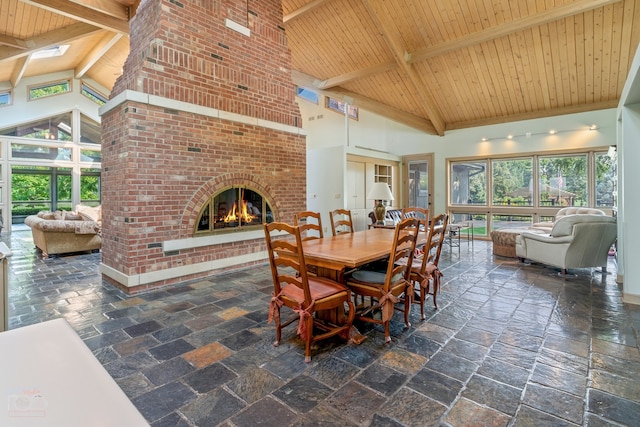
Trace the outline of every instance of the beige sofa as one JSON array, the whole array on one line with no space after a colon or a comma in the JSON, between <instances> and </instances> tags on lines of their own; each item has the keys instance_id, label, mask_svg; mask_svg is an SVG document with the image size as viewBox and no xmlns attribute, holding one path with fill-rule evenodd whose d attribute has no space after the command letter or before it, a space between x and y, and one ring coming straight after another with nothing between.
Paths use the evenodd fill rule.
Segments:
<instances>
[{"instance_id":1,"label":"beige sofa","mask_svg":"<svg viewBox=\"0 0 640 427\"><path fill-rule=\"evenodd\" d=\"M72 212L41 212L36 215L29 215L24 222L31 230L35 246L41 250L44 257L59 254L97 250L101 248L101 230L100 221L99 208L89 208L90 213L83 215L80 211ZM82 211L89 207L78 206Z\"/></svg>"},{"instance_id":2,"label":"beige sofa","mask_svg":"<svg viewBox=\"0 0 640 427\"><path fill-rule=\"evenodd\" d=\"M555 221L550 233L538 233L530 231L524 231L516 237L516 256L523 260L526 259L561 268L564 274L570 268L602 267L606 271L608 253L617 236L617 226L615 217L596 214L575 214L562 216Z\"/></svg>"}]
</instances>

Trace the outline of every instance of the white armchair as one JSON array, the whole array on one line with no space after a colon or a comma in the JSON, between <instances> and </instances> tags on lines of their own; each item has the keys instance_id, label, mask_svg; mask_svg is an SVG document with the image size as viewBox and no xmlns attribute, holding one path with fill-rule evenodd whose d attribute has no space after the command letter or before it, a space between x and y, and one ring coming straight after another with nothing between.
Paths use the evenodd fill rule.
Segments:
<instances>
[{"instance_id":1,"label":"white armchair","mask_svg":"<svg viewBox=\"0 0 640 427\"><path fill-rule=\"evenodd\" d=\"M556 220L549 234L545 234L523 231L516 239L516 256L522 260L526 259L561 268L564 274L570 268L602 267L606 271L608 253L617 236L616 218L604 215L584 214L566 215Z\"/></svg>"}]
</instances>

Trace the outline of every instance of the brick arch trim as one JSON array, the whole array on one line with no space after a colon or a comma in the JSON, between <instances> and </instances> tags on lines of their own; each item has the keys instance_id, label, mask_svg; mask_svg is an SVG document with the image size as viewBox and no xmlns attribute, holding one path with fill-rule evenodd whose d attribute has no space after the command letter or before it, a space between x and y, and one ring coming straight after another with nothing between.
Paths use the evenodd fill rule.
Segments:
<instances>
[{"instance_id":1,"label":"brick arch trim","mask_svg":"<svg viewBox=\"0 0 640 427\"><path fill-rule=\"evenodd\" d=\"M279 203L273 199L270 185L262 180L260 177L251 176L245 173L229 173L213 178L206 182L196 190L185 207L181 219L181 238L193 237L195 225L201 210L214 194L227 188L235 186L244 186L260 193L271 207L275 218L279 217L278 212L280 208Z\"/></svg>"}]
</instances>

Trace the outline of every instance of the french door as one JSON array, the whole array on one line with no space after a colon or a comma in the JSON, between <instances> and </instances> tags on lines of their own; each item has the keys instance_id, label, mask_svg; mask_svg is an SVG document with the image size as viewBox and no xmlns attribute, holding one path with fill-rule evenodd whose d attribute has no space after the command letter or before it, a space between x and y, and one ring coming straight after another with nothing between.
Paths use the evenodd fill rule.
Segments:
<instances>
[{"instance_id":1,"label":"french door","mask_svg":"<svg viewBox=\"0 0 640 427\"><path fill-rule=\"evenodd\" d=\"M433 175L433 154L424 154L403 157L403 192L403 206L410 207L418 207L431 210L433 201L432 199Z\"/></svg>"}]
</instances>

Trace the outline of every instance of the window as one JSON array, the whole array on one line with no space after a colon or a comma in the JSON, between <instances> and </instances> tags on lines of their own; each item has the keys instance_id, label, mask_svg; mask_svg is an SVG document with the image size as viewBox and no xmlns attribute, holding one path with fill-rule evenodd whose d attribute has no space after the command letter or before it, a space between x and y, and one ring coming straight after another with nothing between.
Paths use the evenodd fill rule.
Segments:
<instances>
[{"instance_id":1,"label":"window","mask_svg":"<svg viewBox=\"0 0 640 427\"><path fill-rule=\"evenodd\" d=\"M32 55L31 59L42 59L56 57L64 55L70 45L59 45L37 51Z\"/></svg>"},{"instance_id":2,"label":"window","mask_svg":"<svg viewBox=\"0 0 640 427\"><path fill-rule=\"evenodd\" d=\"M70 92L71 88L71 84L70 80L63 80L65 81L60 81L37 86L32 86L28 88L28 99L33 100L62 93Z\"/></svg>"},{"instance_id":3,"label":"window","mask_svg":"<svg viewBox=\"0 0 640 427\"><path fill-rule=\"evenodd\" d=\"M101 94L101 93L87 85L83 81L81 89L81 93L99 105L104 105L107 101L107 97Z\"/></svg>"},{"instance_id":4,"label":"window","mask_svg":"<svg viewBox=\"0 0 640 427\"><path fill-rule=\"evenodd\" d=\"M64 113L59 115L42 119L32 122L7 128L0 129L0 135L9 136L14 136L24 138L42 139L62 141L72 141L71 128L71 113Z\"/></svg>"},{"instance_id":5,"label":"window","mask_svg":"<svg viewBox=\"0 0 640 427\"><path fill-rule=\"evenodd\" d=\"M540 157L538 162L539 174L539 206L587 206L587 155L577 155L575 156L558 156Z\"/></svg>"},{"instance_id":6,"label":"window","mask_svg":"<svg viewBox=\"0 0 640 427\"><path fill-rule=\"evenodd\" d=\"M358 120L358 116L359 112L357 107L351 105L341 101L335 99L330 97L325 97L325 107L332 110L345 114L345 110L349 109L348 110L348 115L350 119Z\"/></svg>"},{"instance_id":7,"label":"window","mask_svg":"<svg viewBox=\"0 0 640 427\"><path fill-rule=\"evenodd\" d=\"M607 153L596 153L595 160L596 165L595 170L596 175L595 180L595 207L613 207L617 205L616 201L617 193L617 175L615 151L611 155Z\"/></svg>"},{"instance_id":8,"label":"window","mask_svg":"<svg viewBox=\"0 0 640 427\"><path fill-rule=\"evenodd\" d=\"M474 161L470 162L457 162L451 164L451 203L461 205L486 205L487 201L486 196L487 191L486 186L487 179L486 174L487 165L486 161Z\"/></svg>"},{"instance_id":9,"label":"window","mask_svg":"<svg viewBox=\"0 0 640 427\"><path fill-rule=\"evenodd\" d=\"M303 88L301 87L297 87L297 95L303 99L304 99L315 104L318 104L319 98L317 93L309 89Z\"/></svg>"},{"instance_id":10,"label":"window","mask_svg":"<svg viewBox=\"0 0 640 427\"><path fill-rule=\"evenodd\" d=\"M11 91L9 90L5 91L0 91L0 106L10 105L11 103Z\"/></svg>"},{"instance_id":11,"label":"window","mask_svg":"<svg viewBox=\"0 0 640 427\"><path fill-rule=\"evenodd\" d=\"M492 184L492 204L498 206L510 205L517 206L533 206L532 158L526 159L509 159L493 160L491 164Z\"/></svg>"},{"instance_id":12,"label":"window","mask_svg":"<svg viewBox=\"0 0 640 427\"><path fill-rule=\"evenodd\" d=\"M80 128L80 142L84 143L99 144L101 143L101 124L91 119L85 115L81 113Z\"/></svg>"},{"instance_id":13,"label":"window","mask_svg":"<svg viewBox=\"0 0 640 427\"><path fill-rule=\"evenodd\" d=\"M100 169L94 168L81 168L80 185L80 201L83 205L94 206L99 206L101 199L101 184Z\"/></svg>"}]
</instances>

